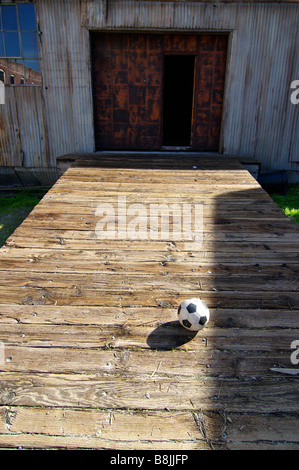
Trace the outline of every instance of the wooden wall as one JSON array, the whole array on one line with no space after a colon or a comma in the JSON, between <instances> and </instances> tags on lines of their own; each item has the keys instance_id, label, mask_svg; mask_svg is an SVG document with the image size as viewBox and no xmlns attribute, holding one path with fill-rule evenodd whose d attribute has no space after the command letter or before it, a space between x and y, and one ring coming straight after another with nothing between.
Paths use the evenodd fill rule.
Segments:
<instances>
[{"instance_id":1,"label":"wooden wall","mask_svg":"<svg viewBox=\"0 0 299 470\"><path fill-rule=\"evenodd\" d=\"M0 105L0 165L4 167L51 168L56 166L56 158L61 155L76 152L93 152L95 148L93 122L93 105L91 79L90 31L136 31L225 32L229 33L229 43L224 103L221 133L221 152L243 155L261 160L263 169L282 169L299 171L299 105L291 104L291 82L299 78L299 57L298 40L299 8L298 3L284 2L245 2L202 2L114 0L105 1L87 0L39 0L35 2L40 32L40 47L43 84L39 87L22 86L6 87L6 105Z\"/></svg>"}]
</instances>

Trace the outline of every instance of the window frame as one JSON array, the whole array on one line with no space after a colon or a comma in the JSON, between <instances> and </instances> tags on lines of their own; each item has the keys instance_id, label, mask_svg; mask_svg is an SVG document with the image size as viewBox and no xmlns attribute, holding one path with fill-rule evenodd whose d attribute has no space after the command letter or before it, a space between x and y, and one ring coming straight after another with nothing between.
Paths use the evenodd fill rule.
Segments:
<instances>
[{"instance_id":1,"label":"window frame","mask_svg":"<svg viewBox=\"0 0 299 470\"><path fill-rule=\"evenodd\" d=\"M38 24L37 22L35 5L29 2L15 3L4 3L0 2L0 39L2 39L4 55L0 55L0 65L1 69L5 67L4 73L5 83L4 81L5 86L42 86L41 60ZM20 14L19 7L23 7L25 5L32 5L34 16L35 29L22 29L21 22L24 26L24 21L20 19ZM16 12L17 31L14 29L4 29L3 18L3 7L8 7L6 6L14 7ZM7 48L5 40L5 33L17 33L18 37L18 46L20 55L7 55ZM22 33L30 33L35 35L32 42L33 46L32 51L28 56L28 53L24 53L23 44L27 35ZM19 83L10 83L10 79L11 75L15 75L17 73L13 69L12 63L19 63L20 74L24 81ZM30 77L30 70L40 75L40 79L36 83L32 81L32 77ZM37 68L27 68L26 63L29 61L35 63ZM30 22L33 23L33 18Z\"/></svg>"}]
</instances>

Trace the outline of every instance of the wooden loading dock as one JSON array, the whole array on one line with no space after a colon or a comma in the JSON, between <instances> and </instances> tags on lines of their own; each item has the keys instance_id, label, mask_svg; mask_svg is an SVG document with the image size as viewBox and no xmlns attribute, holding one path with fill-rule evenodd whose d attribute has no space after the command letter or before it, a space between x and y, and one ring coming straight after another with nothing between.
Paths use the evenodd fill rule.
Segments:
<instances>
[{"instance_id":1,"label":"wooden loading dock","mask_svg":"<svg viewBox=\"0 0 299 470\"><path fill-rule=\"evenodd\" d=\"M240 163L229 159L153 159L145 164L143 158L121 160L111 157L100 160L79 158L63 175L0 250L0 339L1 343L0 386L0 447L11 448L174 449L299 449L298 367L291 360L293 342L299 339L298 306L299 232ZM203 241L201 246L186 247L184 240L126 239L101 239L96 236L97 217L96 208L104 202L116 208L121 195L129 205L137 203L147 209L150 203L200 204L203 209ZM211 320L207 327L194 336L178 325L176 309L182 300L194 296L202 298L210 308Z\"/></svg>"}]
</instances>

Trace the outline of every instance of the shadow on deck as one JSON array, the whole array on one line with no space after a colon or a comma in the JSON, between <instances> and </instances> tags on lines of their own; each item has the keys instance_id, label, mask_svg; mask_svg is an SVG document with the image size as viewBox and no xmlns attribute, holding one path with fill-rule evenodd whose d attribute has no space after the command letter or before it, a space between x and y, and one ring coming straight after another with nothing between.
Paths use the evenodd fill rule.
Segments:
<instances>
[{"instance_id":1,"label":"shadow on deck","mask_svg":"<svg viewBox=\"0 0 299 470\"><path fill-rule=\"evenodd\" d=\"M87 159L70 167L12 236L0 253L1 300L0 315L2 351L0 403L0 446L7 447L183 450L194 449L298 449L298 377L289 375L290 368L295 374L297 369L291 362L292 342L298 338L298 298L299 232L239 162L215 159L211 162L206 159L181 162L174 169L173 160L158 168L125 168L112 168L104 162L98 165ZM128 205L137 204L136 209L159 203L199 204L203 209L203 241L200 249L186 249L184 240L146 238L134 240L109 236L101 239L95 235L98 205L104 201L116 209L120 196L125 196ZM176 311L181 299L198 296L209 306L211 317L208 327L196 334L191 334L178 324Z\"/></svg>"}]
</instances>

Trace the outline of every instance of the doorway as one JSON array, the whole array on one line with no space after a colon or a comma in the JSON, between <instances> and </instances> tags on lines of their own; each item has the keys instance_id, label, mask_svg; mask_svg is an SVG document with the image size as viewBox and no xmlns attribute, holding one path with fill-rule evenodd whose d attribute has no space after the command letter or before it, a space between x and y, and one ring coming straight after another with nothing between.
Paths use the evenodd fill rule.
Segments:
<instances>
[{"instance_id":1,"label":"doorway","mask_svg":"<svg viewBox=\"0 0 299 470\"><path fill-rule=\"evenodd\" d=\"M189 147L191 144L192 116L193 112L195 55L164 55L164 80L163 123L163 146Z\"/></svg>"},{"instance_id":2,"label":"doorway","mask_svg":"<svg viewBox=\"0 0 299 470\"><path fill-rule=\"evenodd\" d=\"M181 33L157 34L133 32L111 32L103 33L91 32L95 146L96 150L163 150L169 147L177 147L204 152L219 152L224 92L228 35L224 34L185 34Z\"/></svg>"}]
</instances>

